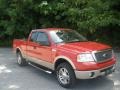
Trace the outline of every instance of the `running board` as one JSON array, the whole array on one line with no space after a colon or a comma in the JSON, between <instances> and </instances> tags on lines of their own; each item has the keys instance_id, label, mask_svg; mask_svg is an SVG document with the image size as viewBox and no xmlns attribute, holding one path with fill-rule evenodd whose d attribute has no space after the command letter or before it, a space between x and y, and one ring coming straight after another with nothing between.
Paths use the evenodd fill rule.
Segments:
<instances>
[{"instance_id":1,"label":"running board","mask_svg":"<svg viewBox=\"0 0 120 90\"><path fill-rule=\"evenodd\" d=\"M30 64L31 66L36 68L49 74L52 74L52 71L47 69L47 68L44 67L44 69L41 65L41 67L37 65L33 64L35 63L29 62L28 61L29 66Z\"/></svg>"}]
</instances>

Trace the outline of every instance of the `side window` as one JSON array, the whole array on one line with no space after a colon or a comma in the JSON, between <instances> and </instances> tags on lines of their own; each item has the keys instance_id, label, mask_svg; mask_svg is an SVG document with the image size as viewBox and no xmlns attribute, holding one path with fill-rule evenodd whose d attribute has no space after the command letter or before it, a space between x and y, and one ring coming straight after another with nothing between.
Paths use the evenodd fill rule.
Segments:
<instances>
[{"instance_id":1,"label":"side window","mask_svg":"<svg viewBox=\"0 0 120 90\"><path fill-rule=\"evenodd\" d=\"M49 46L49 42L47 34L43 32L38 32L38 35L36 41L37 42L42 45Z\"/></svg>"},{"instance_id":2,"label":"side window","mask_svg":"<svg viewBox=\"0 0 120 90\"><path fill-rule=\"evenodd\" d=\"M32 32L32 34L30 40L30 41L35 42L37 37L37 32Z\"/></svg>"}]
</instances>

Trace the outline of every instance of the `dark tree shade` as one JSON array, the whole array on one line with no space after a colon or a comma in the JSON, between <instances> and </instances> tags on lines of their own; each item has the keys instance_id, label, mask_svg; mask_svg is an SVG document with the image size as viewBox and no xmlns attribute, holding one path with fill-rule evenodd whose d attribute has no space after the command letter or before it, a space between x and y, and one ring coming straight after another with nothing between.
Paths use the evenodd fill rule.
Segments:
<instances>
[{"instance_id":1,"label":"dark tree shade","mask_svg":"<svg viewBox=\"0 0 120 90\"><path fill-rule=\"evenodd\" d=\"M111 45L120 45L120 34L119 36L120 30L120 0L0 0L0 43L5 39L12 41L12 39L26 37L32 29L40 28L55 27L60 27L71 28L76 30L85 35L90 39L93 40L107 43Z\"/></svg>"}]
</instances>

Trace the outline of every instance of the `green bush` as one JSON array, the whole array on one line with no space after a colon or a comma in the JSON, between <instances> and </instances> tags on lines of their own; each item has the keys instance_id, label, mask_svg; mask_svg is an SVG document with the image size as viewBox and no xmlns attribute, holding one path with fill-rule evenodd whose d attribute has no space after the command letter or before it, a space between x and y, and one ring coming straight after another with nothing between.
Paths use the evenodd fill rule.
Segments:
<instances>
[{"instance_id":1,"label":"green bush","mask_svg":"<svg viewBox=\"0 0 120 90\"><path fill-rule=\"evenodd\" d=\"M120 31L119 32L120 22L120 0L0 0L0 37L5 37L6 35L10 38L6 38L11 42L13 38L18 38L27 36L32 29L40 28L55 27L59 27L70 28L74 29L88 37L93 40L107 43L111 45L120 45L119 35ZM7 41L5 39L4 43L0 43L2 44L9 45ZM107 32L108 33L109 31L109 35L107 34L102 34ZM110 37L112 34L112 38Z\"/></svg>"},{"instance_id":2,"label":"green bush","mask_svg":"<svg viewBox=\"0 0 120 90\"><path fill-rule=\"evenodd\" d=\"M0 40L0 47L12 47L12 39L11 41L7 40L2 41L4 40Z\"/></svg>"}]
</instances>

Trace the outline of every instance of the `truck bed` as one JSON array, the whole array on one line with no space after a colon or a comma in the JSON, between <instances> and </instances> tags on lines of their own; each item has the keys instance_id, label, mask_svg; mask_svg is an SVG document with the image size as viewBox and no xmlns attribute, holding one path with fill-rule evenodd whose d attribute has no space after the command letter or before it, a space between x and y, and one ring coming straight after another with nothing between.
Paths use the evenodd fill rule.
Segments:
<instances>
[{"instance_id":1,"label":"truck bed","mask_svg":"<svg viewBox=\"0 0 120 90\"><path fill-rule=\"evenodd\" d=\"M23 39L14 39L13 42L13 47L14 49L18 47L24 49L22 50L26 50L27 42L27 40Z\"/></svg>"}]
</instances>

